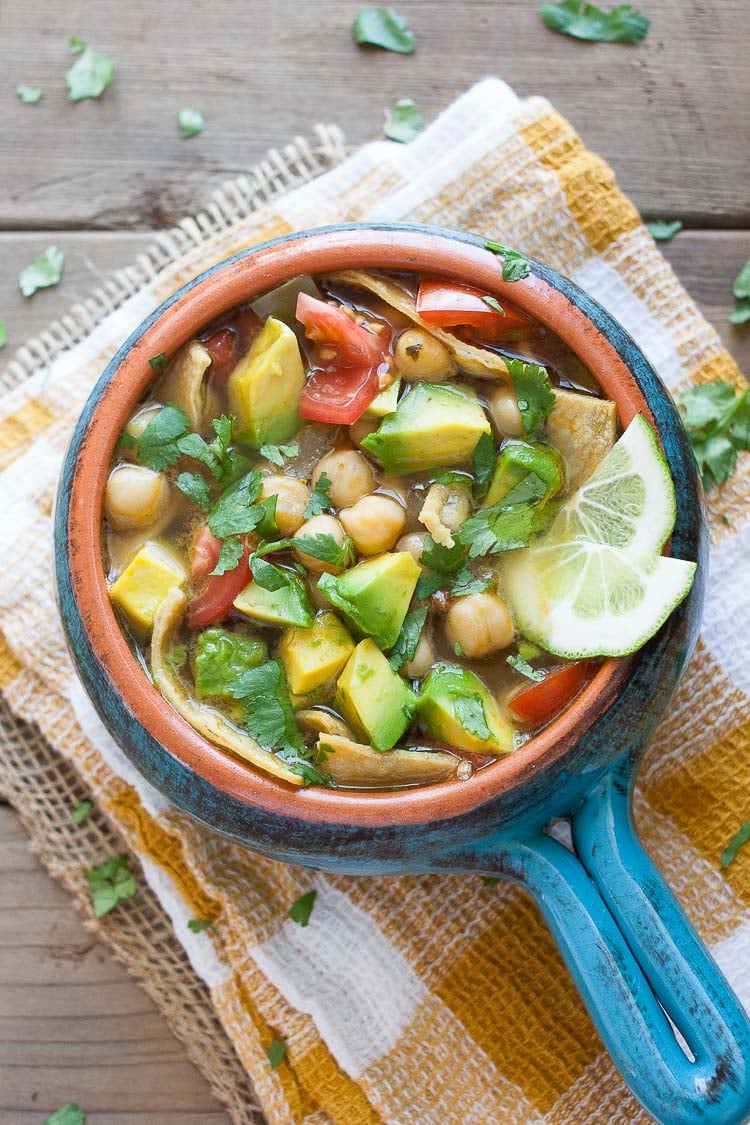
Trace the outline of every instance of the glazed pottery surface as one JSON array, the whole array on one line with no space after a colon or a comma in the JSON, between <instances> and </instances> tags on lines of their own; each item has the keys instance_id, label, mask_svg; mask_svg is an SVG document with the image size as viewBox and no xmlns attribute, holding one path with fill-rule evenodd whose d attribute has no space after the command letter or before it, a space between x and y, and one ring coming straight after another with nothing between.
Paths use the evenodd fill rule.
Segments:
<instances>
[{"instance_id":1,"label":"glazed pottery surface","mask_svg":"<svg viewBox=\"0 0 750 1125\"><path fill-rule=\"evenodd\" d=\"M631 1088L657 1120L675 1125L739 1123L750 1113L750 1023L633 831L629 800L638 762L667 705L696 640L707 570L707 537L695 464L678 414L662 383L627 333L583 291L534 260L528 279L503 282L501 260L472 235L402 224L353 225L308 231L265 244L220 263L172 296L125 342L96 385L76 428L64 467L55 517L56 574L62 618L78 672L106 727L147 779L181 808L248 848L284 860L328 871L373 874L440 870L502 875L527 887L543 911L606 1045ZM511 755L477 772L471 780L390 793L299 789L253 771L206 741L165 704L126 645L108 599L101 552L100 517L106 474L120 431L153 378L148 359L163 352L169 357L204 325L232 307L299 275L345 268L383 268L428 273L460 280L519 305L569 344L616 402L623 427L640 411L655 424L675 482L678 509L670 553L699 563L693 591L648 645L628 660L606 661L572 706L546 730ZM572 849L542 831L551 818L570 817ZM670 1021L680 1030L692 1058L677 1044Z\"/></svg>"}]
</instances>

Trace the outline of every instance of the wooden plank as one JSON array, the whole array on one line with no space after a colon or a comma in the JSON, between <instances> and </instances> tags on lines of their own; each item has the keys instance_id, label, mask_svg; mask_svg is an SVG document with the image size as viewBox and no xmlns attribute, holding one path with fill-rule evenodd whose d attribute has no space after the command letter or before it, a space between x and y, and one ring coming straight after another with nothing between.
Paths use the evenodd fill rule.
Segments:
<instances>
[{"instance_id":1,"label":"wooden plank","mask_svg":"<svg viewBox=\"0 0 750 1125\"><path fill-rule=\"evenodd\" d=\"M204 1078L186 1058L183 1047L172 1035L152 1001L100 945L85 931L65 892L51 880L31 854L27 840L13 811L0 806L0 1125L35 1125L66 1101L76 1101L88 1112L87 1125L228 1125L229 1118L212 1095Z\"/></svg>"},{"instance_id":2,"label":"wooden plank","mask_svg":"<svg viewBox=\"0 0 750 1125\"><path fill-rule=\"evenodd\" d=\"M465 0L459 5L410 0L401 5L417 37L417 53L408 57L355 46L349 28L359 3L349 0L242 0L215 0L208 9L196 0L161 0L160 4L39 0L5 0L0 18L6 90L0 196L0 227L33 229L86 226L115 229L166 225L205 202L211 190L294 133L309 133L316 120L339 122L354 144L374 136L382 125L383 109L399 97L414 97L428 120L480 75L499 73L522 94L543 93L576 125L589 145L613 163L622 186L645 214L679 216L695 226L750 226L750 196L747 191L747 144L750 121L750 70L747 66L747 0L728 0L708 6L701 0L666 0L647 6L653 28L640 46L582 44L544 29L535 4L506 0ZM71 61L66 45L72 31L112 56L118 68L115 82L100 100L71 104L66 100L64 74ZM184 142L178 135L176 112L189 104L202 110L206 123L204 135ZM9 93L20 82L45 86L44 100L35 107L22 106Z\"/></svg>"},{"instance_id":3,"label":"wooden plank","mask_svg":"<svg viewBox=\"0 0 750 1125\"><path fill-rule=\"evenodd\" d=\"M0 258L6 266L0 274L0 309L8 325L9 347L0 356L0 364L32 334L44 329L51 319L65 313L72 303L86 296L94 285L100 284L107 271L128 264L151 243L154 233L58 232L0 234ZM703 312L719 331L724 342L746 372L750 373L750 326L736 329L727 321L733 302L730 286L740 267L750 255L750 232L726 231L684 231L670 242L662 244L663 251ZM17 288L17 272L52 242L66 253L65 274L58 288L41 291L32 298L24 300Z\"/></svg>"}]
</instances>

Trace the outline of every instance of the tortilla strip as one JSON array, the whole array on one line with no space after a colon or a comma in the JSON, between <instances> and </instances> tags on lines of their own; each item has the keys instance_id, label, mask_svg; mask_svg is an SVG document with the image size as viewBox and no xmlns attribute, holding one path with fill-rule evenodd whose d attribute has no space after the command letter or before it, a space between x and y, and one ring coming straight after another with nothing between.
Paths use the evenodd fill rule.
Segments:
<instances>
[{"instance_id":1,"label":"tortilla strip","mask_svg":"<svg viewBox=\"0 0 750 1125\"><path fill-rule=\"evenodd\" d=\"M617 414L614 402L575 392L554 388L555 404L546 421L546 435L551 444L557 448L564 458L566 469L566 491L572 493L590 477L596 468L613 446L617 438Z\"/></svg>"},{"instance_id":2,"label":"tortilla strip","mask_svg":"<svg viewBox=\"0 0 750 1125\"><path fill-rule=\"evenodd\" d=\"M337 735L321 734L316 745L321 754L322 764L329 772L332 779L337 785L377 785L429 783L446 780L455 775L459 760L452 755L438 751L426 751L395 749L385 752L379 752L368 746Z\"/></svg>"},{"instance_id":3,"label":"tortilla strip","mask_svg":"<svg viewBox=\"0 0 750 1125\"><path fill-rule=\"evenodd\" d=\"M261 747L249 736L238 732L217 712L192 700L188 695L167 659L171 639L185 612L187 599L183 591L175 585L169 592L159 607L155 615L151 649L151 669L155 685L168 703L195 729L209 741L226 749L263 770L297 787L303 783L303 778L289 769L279 757Z\"/></svg>"},{"instance_id":4,"label":"tortilla strip","mask_svg":"<svg viewBox=\"0 0 750 1125\"><path fill-rule=\"evenodd\" d=\"M207 391L205 384L205 375L212 361L210 353L195 339L187 344L177 352L169 364L163 381L159 389L159 396L164 403L177 405L185 412L193 430L199 431L207 427L211 420L215 416L218 405L215 395Z\"/></svg>"},{"instance_id":5,"label":"tortilla strip","mask_svg":"<svg viewBox=\"0 0 750 1125\"><path fill-rule=\"evenodd\" d=\"M364 289L374 294L406 316L445 345L465 372L480 378L498 378L508 382L508 371L506 363L502 356L465 342L437 326L426 323L417 313L414 298L406 291L390 279L363 271L345 270L328 276L332 282Z\"/></svg>"}]
</instances>

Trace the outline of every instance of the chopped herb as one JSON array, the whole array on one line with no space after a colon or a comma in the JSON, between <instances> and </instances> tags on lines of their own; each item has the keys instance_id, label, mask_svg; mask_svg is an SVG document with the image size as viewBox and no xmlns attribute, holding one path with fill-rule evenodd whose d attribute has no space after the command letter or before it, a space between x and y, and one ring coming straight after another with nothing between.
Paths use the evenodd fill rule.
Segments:
<instances>
[{"instance_id":1,"label":"chopped herb","mask_svg":"<svg viewBox=\"0 0 750 1125\"><path fill-rule=\"evenodd\" d=\"M82 825L89 815L93 808L93 803L89 800L81 800L76 805L70 814L70 821L77 826Z\"/></svg>"},{"instance_id":2,"label":"chopped herb","mask_svg":"<svg viewBox=\"0 0 750 1125\"><path fill-rule=\"evenodd\" d=\"M413 52L415 47L414 35L408 28L407 20L391 8L365 7L360 10L355 18L352 28L353 37L357 44L375 46L398 53L409 54Z\"/></svg>"},{"instance_id":3,"label":"chopped herb","mask_svg":"<svg viewBox=\"0 0 750 1125\"><path fill-rule=\"evenodd\" d=\"M469 549L469 557L473 558L527 546L531 535L545 527L555 509L553 505L542 505L546 492L546 484L533 473L528 473L502 500L488 508L481 510L464 522L458 534L461 543Z\"/></svg>"},{"instance_id":4,"label":"chopped herb","mask_svg":"<svg viewBox=\"0 0 750 1125\"><path fill-rule=\"evenodd\" d=\"M505 317L505 311L496 298L490 295L483 295L482 300L493 310Z\"/></svg>"},{"instance_id":5,"label":"chopped herb","mask_svg":"<svg viewBox=\"0 0 750 1125\"><path fill-rule=\"evenodd\" d=\"M748 259L737 275L733 284L733 292L737 302L737 306L730 315L729 319L733 324L740 325L750 321L750 259Z\"/></svg>"},{"instance_id":6,"label":"chopped herb","mask_svg":"<svg viewBox=\"0 0 750 1125\"><path fill-rule=\"evenodd\" d=\"M67 72L66 79L69 100L77 101L89 98L97 98L103 94L114 78L115 69L112 60L91 48L86 47Z\"/></svg>"},{"instance_id":7,"label":"chopped herb","mask_svg":"<svg viewBox=\"0 0 750 1125\"><path fill-rule=\"evenodd\" d=\"M296 724L287 686L283 665L277 660L272 660L239 675L231 687L232 696L248 704L242 723L248 732L264 748L270 751L281 749L303 750L304 744Z\"/></svg>"},{"instance_id":8,"label":"chopped herb","mask_svg":"<svg viewBox=\"0 0 750 1125\"><path fill-rule=\"evenodd\" d=\"M650 28L650 21L629 4L620 4L608 13L582 0L561 0L555 3L544 3L539 9L540 18L547 28L581 40L600 42L620 42L635 44L644 38Z\"/></svg>"},{"instance_id":9,"label":"chopped herb","mask_svg":"<svg viewBox=\"0 0 750 1125\"><path fill-rule=\"evenodd\" d=\"M33 1102L37 1100L38 1096L38 1092L34 1091L31 1095L31 1101Z\"/></svg>"},{"instance_id":10,"label":"chopped herb","mask_svg":"<svg viewBox=\"0 0 750 1125\"><path fill-rule=\"evenodd\" d=\"M729 867L736 857L740 849L750 841L750 821L745 821L734 836L723 852L720 858L721 865L725 868Z\"/></svg>"},{"instance_id":11,"label":"chopped herb","mask_svg":"<svg viewBox=\"0 0 750 1125\"><path fill-rule=\"evenodd\" d=\"M423 119L413 100L405 98L397 101L387 115L384 127L385 136L393 141L400 143L410 143L419 133L423 127Z\"/></svg>"},{"instance_id":12,"label":"chopped herb","mask_svg":"<svg viewBox=\"0 0 750 1125\"><path fill-rule=\"evenodd\" d=\"M485 248L494 253L500 254L503 258L503 270L502 275L504 281L511 282L521 280L528 276L531 268L529 262L519 251L494 241L485 241Z\"/></svg>"},{"instance_id":13,"label":"chopped herb","mask_svg":"<svg viewBox=\"0 0 750 1125\"><path fill-rule=\"evenodd\" d=\"M282 445L266 444L260 445L259 452L260 456L280 467L284 465L285 459L291 459L296 458L299 454L300 448L297 442Z\"/></svg>"},{"instance_id":14,"label":"chopped herb","mask_svg":"<svg viewBox=\"0 0 750 1125\"><path fill-rule=\"evenodd\" d=\"M730 322L735 325L740 326L750 321L750 299L742 302L738 303L737 307L730 313L729 318Z\"/></svg>"},{"instance_id":15,"label":"chopped herb","mask_svg":"<svg viewBox=\"0 0 750 1125\"><path fill-rule=\"evenodd\" d=\"M420 607L407 613L404 619L401 630L389 657L389 662L394 671L399 671L403 665L411 661L415 654L427 616L427 607Z\"/></svg>"},{"instance_id":16,"label":"chopped herb","mask_svg":"<svg viewBox=\"0 0 750 1125\"><path fill-rule=\"evenodd\" d=\"M36 105L42 98L44 90L40 87L30 86L22 84L16 87L16 93L22 104L29 105Z\"/></svg>"},{"instance_id":17,"label":"chopped herb","mask_svg":"<svg viewBox=\"0 0 750 1125\"><path fill-rule=\"evenodd\" d=\"M491 731L487 724L483 703L479 695L458 695L454 701L454 709L456 717L467 732L481 740L485 740L491 738Z\"/></svg>"},{"instance_id":18,"label":"chopped herb","mask_svg":"<svg viewBox=\"0 0 750 1125\"><path fill-rule=\"evenodd\" d=\"M84 41L77 36L73 35L69 38L68 49L69 53L73 55L78 54L84 51L86 45Z\"/></svg>"},{"instance_id":19,"label":"chopped herb","mask_svg":"<svg viewBox=\"0 0 750 1125\"><path fill-rule=\"evenodd\" d=\"M451 597L461 597L485 591L491 585L492 579L489 577L479 577L473 574L468 566L464 566L454 577L450 589L449 593Z\"/></svg>"},{"instance_id":20,"label":"chopped herb","mask_svg":"<svg viewBox=\"0 0 750 1125\"><path fill-rule=\"evenodd\" d=\"M213 575L221 575L227 572L234 570L242 558L243 552L243 545L239 535L232 535L223 540L217 562L214 568L210 573Z\"/></svg>"},{"instance_id":21,"label":"chopped herb","mask_svg":"<svg viewBox=\"0 0 750 1125\"><path fill-rule=\"evenodd\" d=\"M411 359L416 360L424 345L420 342L416 342L406 346L405 350Z\"/></svg>"},{"instance_id":22,"label":"chopped herb","mask_svg":"<svg viewBox=\"0 0 750 1125\"><path fill-rule=\"evenodd\" d=\"M288 912L291 919L303 927L307 927L316 899L317 891L314 889L299 897L291 906Z\"/></svg>"},{"instance_id":23,"label":"chopped herb","mask_svg":"<svg viewBox=\"0 0 750 1125\"><path fill-rule=\"evenodd\" d=\"M312 536L303 536L294 538L294 547L308 556L341 568L345 568L353 562L355 557L355 551L352 539L346 535L341 546L332 535L325 533Z\"/></svg>"},{"instance_id":24,"label":"chopped herb","mask_svg":"<svg viewBox=\"0 0 750 1125\"><path fill-rule=\"evenodd\" d=\"M713 381L696 387L682 395L680 401L686 426L706 490L714 484L722 485L735 469L738 451L750 450L750 387L738 392L729 382Z\"/></svg>"},{"instance_id":25,"label":"chopped herb","mask_svg":"<svg viewBox=\"0 0 750 1125\"><path fill-rule=\"evenodd\" d=\"M476 494L479 498L484 495L489 485L495 466L495 445L491 433L482 433L472 454L472 459L476 483Z\"/></svg>"},{"instance_id":26,"label":"chopped herb","mask_svg":"<svg viewBox=\"0 0 750 1125\"><path fill-rule=\"evenodd\" d=\"M443 484L460 483L466 485L472 483L471 478L464 472L450 470L445 472L431 474L428 479L430 483L439 483Z\"/></svg>"},{"instance_id":27,"label":"chopped herb","mask_svg":"<svg viewBox=\"0 0 750 1125\"><path fill-rule=\"evenodd\" d=\"M200 933L206 930L211 930L214 932L218 932L217 928L212 920L204 918L194 918L187 921L188 929L193 933Z\"/></svg>"},{"instance_id":28,"label":"chopped herb","mask_svg":"<svg viewBox=\"0 0 750 1125\"><path fill-rule=\"evenodd\" d=\"M431 536L427 535L424 542L424 547L419 561L423 569L416 586L416 596L421 600L428 598L438 590L443 589L451 583L453 575L465 565L466 557L466 547L456 540L451 548L446 547L436 543Z\"/></svg>"},{"instance_id":29,"label":"chopped herb","mask_svg":"<svg viewBox=\"0 0 750 1125\"><path fill-rule=\"evenodd\" d=\"M29 265L20 272L18 280L20 290L23 296L28 298L40 289L50 287L58 284L62 276L64 261L64 253L55 246L50 246L45 250Z\"/></svg>"},{"instance_id":30,"label":"chopped herb","mask_svg":"<svg viewBox=\"0 0 750 1125\"><path fill-rule=\"evenodd\" d=\"M284 1061L286 1054L286 1041L274 1038L269 1046L266 1050L266 1052L271 1069L275 1069Z\"/></svg>"},{"instance_id":31,"label":"chopped herb","mask_svg":"<svg viewBox=\"0 0 750 1125\"><path fill-rule=\"evenodd\" d=\"M156 375L162 372L166 362L166 354L162 352L155 356L149 359L149 364L152 370Z\"/></svg>"},{"instance_id":32,"label":"chopped herb","mask_svg":"<svg viewBox=\"0 0 750 1125\"><path fill-rule=\"evenodd\" d=\"M655 241L669 241L684 228L680 220L669 221L665 220L655 220L646 224L647 228L651 234Z\"/></svg>"},{"instance_id":33,"label":"chopped herb","mask_svg":"<svg viewBox=\"0 0 750 1125\"><path fill-rule=\"evenodd\" d=\"M86 1116L77 1103L70 1102L65 1104L45 1119L43 1125L85 1125Z\"/></svg>"},{"instance_id":34,"label":"chopped herb","mask_svg":"<svg viewBox=\"0 0 750 1125\"><path fill-rule=\"evenodd\" d=\"M176 487L189 499L205 512L211 507L211 498L208 484L204 477L197 473L182 472L176 479Z\"/></svg>"},{"instance_id":35,"label":"chopped herb","mask_svg":"<svg viewBox=\"0 0 750 1125\"><path fill-rule=\"evenodd\" d=\"M494 876L483 877L483 884L487 886L494 886L502 881L502 877Z\"/></svg>"},{"instance_id":36,"label":"chopped herb","mask_svg":"<svg viewBox=\"0 0 750 1125\"><path fill-rule=\"evenodd\" d=\"M267 514L265 509L255 503L260 493L262 482L260 474L252 470L225 490L208 518L208 523L213 535L222 540L233 535L240 535L254 530Z\"/></svg>"},{"instance_id":37,"label":"chopped herb","mask_svg":"<svg viewBox=\"0 0 750 1125\"><path fill-rule=\"evenodd\" d=\"M5 321L0 321L0 349L4 348L7 344L7 327Z\"/></svg>"},{"instance_id":38,"label":"chopped herb","mask_svg":"<svg viewBox=\"0 0 750 1125\"><path fill-rule=\"evenodd\" d=\"M321 472L312 492L303 514L306 520L312 518L325 512L333 510L333 505L330 499L329 494L332 483L331 479L324 471Z\"/></svg>"},{"instance_id":39,"label":"chopped herb","mask_svg":"<svg viewBox=\"0 0 750 1125\"><path fill-rule=\"evenodd\" d=\"M527 363L517 359L507 359L506 363L514 385L525 432L528 435L534 432L543 418L551 412L555 404L555 396L544 368L534 363Z\"/></svg>"},{"instance_id":40,"label":"chopped herb","mask_svg":"<svg viewBox=\"0 0 750 1125\"><path fill-rule=\"evenodd\" d=\"M204 128L204 122L200 112L192 108L184 108L179 111L178 117L179 129L181 138L188 139L203 132Z\"/></svg>"},{"instance_id":41,"label":"chopped herb","mask_svg":"<svg viewBox=\"0 0 750 1125\"><path fill-rule=\"evenodd\" d=\"M197 460L206 466L217 480L223 480L235 476L240 466L241 460L237 453L230 448L235 417L223 415L211 421L216 436L209 444L197 433L186 433L178 442L179 452Z\"/></svg>"},{"instance_id":42,"label":"chopped herb","mask_svg":"<svg viewBox=\"0 0 750 1125\"><path fill-rule=\"evenodd\" d=\"M456 656L460 656L463 655L463 648L460 641L456 641L453 646L453 650Z\"/></svg>"},{"instance_id":43,"label":"chopped herb","mask_svg":"<svg viewBox=\"0 0 750 1125\"><path fill-rule=\"evenodd\" d=\"M293 573L266 561L261 557L259 551L250 556L250 566L253 577L256 583L263 588L272 591L280 590L293 584L295 577Z\"/></svg>"},{"instance_id":44,"label":"chopped herb","mask_svg":"<svg viewBox=\"0 0 750 1125\"><path fill-rule=\"evenodd\" d=\"M518 672L527 678L533 681L540 682L545 678L544 672L536 670L530 665L530 663L520 655L510 655L506 657L506 662Z\"/></svg>"},{"instance_id":45,"label":"chopped herb","mask_svg":"<svg viewBox=\"0 0 750 1125\"><path fill-rule=\"evenodd\" d=\"M726 515L727 514L721 513L720 518L722 523L726 526L731 526L730 521Z\"/></svg>"},{"instance_id":46,"label":"chopped herb","mask_svg":"<svg viewBox=\"0 0 750 1125\"><path fill-rule=\"evenodd\" d=\"M135 895L137 888L135 880L129 869L127 857L110 857L99 866L89 869L84 874L90 889L94 913L98 919L115 908L120 901Z\"/></svg>"},{"instance_id":47,"label":"chopped herb","mask_svg":"<svg viewBox=\"0 0 750 1125\"><path fill-rule=\"evenodd\" d=\"M187 416L179 407L167 405L153 415L138 441L138 459L147 467L155 471L161 471L173 465L179 458L181 453L178 441L188 430L189 426Z\"/></svg>"}]
</instances>

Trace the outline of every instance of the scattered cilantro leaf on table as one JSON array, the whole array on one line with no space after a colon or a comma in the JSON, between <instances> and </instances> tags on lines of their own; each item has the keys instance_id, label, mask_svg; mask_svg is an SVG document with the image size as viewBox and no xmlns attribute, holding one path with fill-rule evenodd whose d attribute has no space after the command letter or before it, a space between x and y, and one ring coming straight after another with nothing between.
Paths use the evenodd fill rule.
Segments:
<instances>
[{"instance_id":1,"label":"scattered cilantro leaf on table","mask_svg":"<svg viewBox=\"0 0 750 1125\"><path fill-rule=\"evenodd\" d=\"M510 655L506 657L507 664L522 675L531 680L537 682L541 682L545 677L544 673L533 668L530 663L520 655Z\"/></svg>"},{"instance_id":2,"label":"scattered cilantro leaf on table","mask_svg":"<svg viewBox=\"0 0 750 1125\"><path fill-rule=\"evenodd\" d=\"M635 44L644 38L650 28L650 21L629 4L618 5L608 12L581 0L561 0L555 3L547 3L540 6L538 15L547 28L580 40L600 42L621 42Z\"/></svg>"},{"instance_id":3,"label":"scattered cilantro leaf on table","mask_svg":"<svg viewBox=\"0 0 750 1125\"><path fill-rule=\"evenodd\" d=\"M211 498L208 483L204 477L195 473L184 472L179 474L175 483L177 488L189 499L205 512L211 507Z\"/></svg>"},{"instance_id":4,"label":"scattered cilantro leaf on table","mask_svg":"<svg viewBox=\"0 0 750 1125\"><path fill-rule=\"evenodd\" d=\"M404 98L396 101L392 109L388 112L384 127L384 132L387 138L398 143L410 143L419 133L423 127L423 119L412 99Z\"/></svg>"},{"instance_id":5,"label":"scattered cilantro leaf on table","mask_svg":"<svg viewBox=\"0 0 750 1125\"><path fill-rule=\"evenodd\" d=\"M74 101L100 97L114 79L115 68L111 59L90 47L86 47L67 72L66 79L69 100Z\"/></svg>"},{"instance_id":6,"label":"scattered cilantro leaf on table","mask_svg":"<svg viewBox=\"0 0 750 1125\"><path fill-rule=\"evenodd\" d=\"M23 105L35 105L43 98L43 88L21 84L16 87L16 94Z\"/></svg>"},{"instance_id":7,"label":"scattered cilantro leaf on table","mask_svg":"<svg viewBox=\"0 0 750 1125\"><path fill-rule=\"evenodd\" d=\"M745 821L729 843L721 855L720 860L722 867L726 868L730 866L736 857L740 849L750 841L750 821Z\"/></svg>"},{"instance_id":8,"label":"scattered cilantro leaf on table","mask_svg":"<svg viewBox=\"0 0 750 1125\"><path fill-rule=\"evenodd\" d=\"M390 664L394 671L399 671L403 665L412 660L416 651L427 616L427 606L418 608L407 613L404 619L401 630L388 658Z\"/></svg>"},{"instance_id":9,"label":"scattered cilantro leaf on table","mask_svg":"<svg viewBox=\"0 0 750 1125\"><path fill-rule=\"evenodd\" d=\"M62 276L64 261L64 253L53 245L44 250L32 263L21 270L18 280L19 288L24 297L30 297L40 289L50 287L58 284Z\"/></svg>"},{"instance_id":10,"label":"scattered cilantro leaf on table","mask_svg":"<svg viewBox=\"0 0 750 1125\"><path fill-rule=\"evenodd\" d=\"M43 1125L85 1125L86 1115L77 1103L69 1102L62 1106L45 1119Z\"/></svg>"},{"instance_id":11,"label":"scattered cilantro leaf on table","mask_svg":"<svg viewBox=\"0 0 750 1125\"><path fill-rule=\"evenodd\" d=\"M218 558L214 568L210 573L213 575L221 575L229 571L233 571L240 561L243 554L243 545L239 535L232 535L223 540Z\"/></svg>"},{"instance_id":12,"label":"scattered cilantro leaf on table","mask_svg":"<svg viewBox=\"0 0 750 1125\"><path fill-rule=\"evenodd\" d=\"M294 538L294 546L303 553L314 558L338 567L344 568L354 561L355 554L353 541L349 536L345 537L341 546L331 534L323 533L313 536L303 536Z\"/></svg>"},{"instance_id":13,"label":"scattered cilantro leaf on table","mask_svg":"<svg viewBox=\"0 0 750 1125\"><path fill-rule=\"evenodd\" d=\"M484 243L486 249L503 257L503 268L502 275L504 281L511 282L521 280L529 275L531 267L529 261L519 251L498 242L489 240Z\"/></svg>"},{"instance_id":14,"label":"scattered cilantro leaf on table","mask_svg":"<svg viewBox=\"0 0 750 1125\"><path fill-rule=\"evenodd\" d=\"M329 494L332 483L331 479L324 470L320 474L312 492L303 514L306 520L325 512L333 510L333 505L330 499Z\"/></svg>"},{"instance_id":15,"label":"scattered cilantro leaf on table","mask_svg":"<svg viewBox=\"0 0 750 1125\"><path fill-rule=\"evenodd\" d=\"M460 695L455 698L454 707L456 717L467 732L481 740L485 740L491 738L491 732L487 723L483 704L481 698L477 695Z\"/></svg>"},{"instance_id":16,"label":"scattered cilantro leaf on table","mask_svg":"<svg viewBox=\"0 0 750 1125\"><path fill-rule=\"evenodd\" d=\"M736 468L737 452L750 449L750 387L738 392L729 382L713 381L695 387L683 394L680 400L684 421L698 464L706 491L713 485L722 485Z\"/></svg>"},{"instance_id":17,"label":"scattered cilantro leaf on table","mask_svg":"<svg viewBox=\"0 0 750 1125\"><path fill-rule=\"evenodd\" d=\"M551 412L555 403L555 397L545 369L534 363L529 363L516 359L507 359L506 363L513 382L525 433L528 435L534 432L543 418Z\"/></svg>"},{"instance_id":18,"label":"scattered cilantro leaf on table","mask_svg":"<svg viewBox=\"0 0 750 1125\"><path fill-rule=\"evenodd\" d=\"M299 454L299 444L296 442L280 445L268 444L264 444L259 447L259 452L260 456L280 467L284 465L285 459L295 459Z\"/></svg>"},{"instance_id":19,"label":"scattered cilantro leaf on table","mask_svg":"<svg viewBox=\"0 0 750 1125\"><path fill-rule=\"evenodd\" d=\"M733 284L733 292L737 302L737 306L730 314L730 322L736 325L740 325L750 321L750 259L748 259L737 275Z\"/></svg>"},{"instance_id":20,"label":"scattered cilantro leaf on table","mask_svg":"<svg viewBox=\"0 0 750 1125\"><path fill-rule=\"evenodd\" d=\"M216 926L212 920L204 918L194 918L187 921L188 929L193 933L200 933L206 930L218 931Z\"/></svg>"},{"instance_id":21,"label":"scattered cilantro leaf on table","mask_svg":"<svg viewBox=\"0 0 750 1125\"><path fill-rule=\"evenodd\" d=\"M68 52L73 55L79 54L85 50L86 43L76 35L71 35L68 44Z\"/></svg>"},{"instance_id":22,"label":"scattered cilantro leaf on table","mask_svg":"<svg viewBox=\"0 0 750 1125\"><path fill-rule=\"evenodd\" d=\"M364 7L357 14L352 26L352 31L355 42L361 45L377 46L390 51L406 54L414 53L415 45L414 35L408 27L407 20L391 8L375 7Z\"/></svg>"},{"instance_id":23,"label":"scattered cilantro leaf on table","mask_svg":"<svg viewBox=\"0 0 750 1125\"><path fill-rule=\"evenodd\" d=\"M93 809L93 803L89 800L81 800L76 805L71 812L69 818L72 823L77 826L83 824Z\"/></svg>"},{"instance_id":24,"label":"scattered cilantro leaf on table","mask_svg":"<svg viewBox=\"0 0 750 1125\"><path fill-rule=\"evenodd\" d=\"M666 220L655 220L646 224L648 229L655 241L669 241L678 233L683 229L683 223L679 220L670 221Z\"/></svg>"},{"instance_id":25,"label":"scattered cilantro leaf on table","mask_svg":"<svg viewBox=\"0 0 750 1125\"><path fill-rule=\"evenodd\" d=\"M0 349L4 348L7 344L7 327L5 321L0 321Z\"/></svg>"},{"instance_id":26,"label":"scattered cilantro leaf on table","mask_svg":"<svg viewBox=\"0 0 750 1125\"><path fill-rule=\"evenodd\" d=\"M98 866L87 870L84 874L89 885L94 913L97 918L107 914L122 900L131 897L136 893L137 885L133 876L129 869L127 857L111 857Z\"/></svg>"},{"instance_id":27,"label":"scattered cilantro leaf on table","mask_svg":"<svg viewBox=\"0 0 750 1125\"><path fill-rule=\"evenodd\" d=\"M286 1054L286 1041L274 1038L266 1050L267 1056L271 1069L275 1069L284 1061Z\"/></svg>"},{"instance_id":28,"label":"scattered cilantro leaf on table","mask_svg":"<svg viewBox=\"0 0 750 1125\"><path fill-rule=\"evenodd\" d=\"M200 112L193 108L186 107L180 110L178 116L178 120L180 135L182 139L188 139L203 132L204 128L204 123L203 118Z\"/></svg>"},{"instance_id":29,"label":"scattered cilantro leaf on table","mask_svg":"<svg viewBox=\"0 0 750 1125\"><path fill-rule=\"evenodd\" d=\"M290 918L301 926L306 927L309 922L318 892L314 889L297 898L289 909L288 913Z\"/></svg>"},{"instance_id":30,"label":"scattered cilantro leaf on table","mask_svg":"<svg viewBox=\"0 0 750 1125\"><path fill-rule=\"evenodd\" d=\"M252 470L226 489L208 517L209 528L217 538L223 540L231 536L244 534L254 530L266 515L266 510L255 503L260 493L262 481L259 473Z\"/></svg>"}]
</instances>

